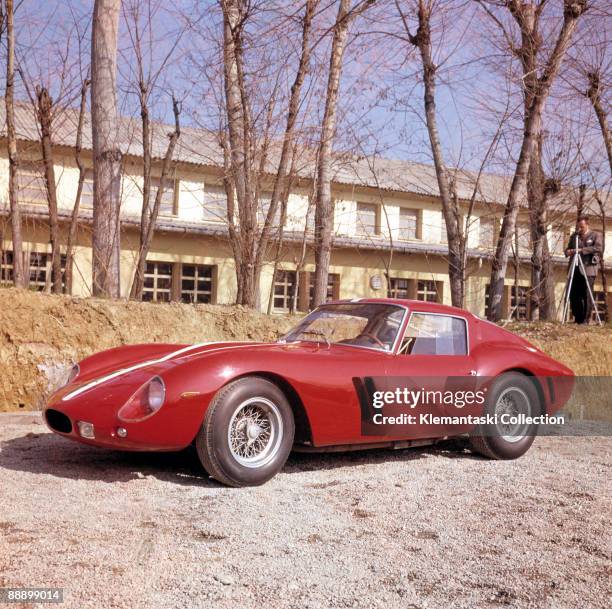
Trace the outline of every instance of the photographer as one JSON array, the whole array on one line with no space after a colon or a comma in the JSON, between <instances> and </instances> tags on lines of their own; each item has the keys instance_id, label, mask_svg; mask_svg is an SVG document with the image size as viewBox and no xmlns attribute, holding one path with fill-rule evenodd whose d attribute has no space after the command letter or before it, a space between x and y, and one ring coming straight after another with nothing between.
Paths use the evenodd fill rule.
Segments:
<instances>
[{"instance_id":1,"label":"photographer","mask_svg":"<svg viewBox=\"0 0 612 609\"><path fill-rule=\"evenodd\" d=\"M570 298L571 308L576 324L589 323L592 310L592 302L588 291L593 292L593 286L598 270L600 259L603 253L602 249L602 238L600 234L589 229L589 217L582 215L578 218L577 231L571 236L565 251L566 257L573 257L577 250L582 260L586 273L585 278L579 265L576 270L571 287Z\"/></svg>"}]
</instances>

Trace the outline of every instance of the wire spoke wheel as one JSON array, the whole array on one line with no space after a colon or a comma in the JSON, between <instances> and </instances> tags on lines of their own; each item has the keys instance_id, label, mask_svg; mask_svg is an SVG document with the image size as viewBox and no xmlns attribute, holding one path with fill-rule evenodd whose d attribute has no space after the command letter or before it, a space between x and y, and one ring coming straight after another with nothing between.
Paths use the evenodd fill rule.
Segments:
<instances>
[{"instance_id":1,"label":"wire spoke wheel","mask_svg":"<svg viewBox=\"0 0 612 609\"><path fill-rule=\"evenodd\" d=\"M531 406L529 398L523 390L517 387L508 387L498 397L495 408L495 412L497 421L496 426L501 437L506 441L510 443L518 442L524 438L529 427L528 423L521 419L521 416L528 417L531 415Z\"/></svg>"},{"instance_id":2,"label":"wire spoke wheel","mask_svg":"<svg viewBox=\"0 0 612 609\"><path fill-rule=\"evenodd\" d=\"M235 410L230 420L228 430L228 444L232 457L241 465L251 468L256 468L264 466L274 459L281 445L283 434L283 425L281 413L277 405L269 399L262 397L253 397L241 403Z\"/></svg>"}]
</instances>

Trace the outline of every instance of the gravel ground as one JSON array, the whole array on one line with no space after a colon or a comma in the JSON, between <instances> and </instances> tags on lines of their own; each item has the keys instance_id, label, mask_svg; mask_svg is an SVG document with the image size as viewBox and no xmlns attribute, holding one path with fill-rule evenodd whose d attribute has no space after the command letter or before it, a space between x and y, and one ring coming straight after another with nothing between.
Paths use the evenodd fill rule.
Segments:
<instances>
[{"instance_id":1,"label":"gravel ground","mask_svg":"<svg viewBox=\"0 0 612 609\"><path fill-rule=\"evenodd\" d=\"M0 586L57 586L65 589L63 607L78 608L283 608L463 608L512 607L546 609L610 607L612 438L539 438L525 457L513 462L494 462L471 456L458 441L422 450L291 456L283 472L263 487L239 490L223 488L203 475L193 451L176 454L133 454L109 452L75 444L48 433L35 415L0 415Z\"/></svg>"}]
</instances>

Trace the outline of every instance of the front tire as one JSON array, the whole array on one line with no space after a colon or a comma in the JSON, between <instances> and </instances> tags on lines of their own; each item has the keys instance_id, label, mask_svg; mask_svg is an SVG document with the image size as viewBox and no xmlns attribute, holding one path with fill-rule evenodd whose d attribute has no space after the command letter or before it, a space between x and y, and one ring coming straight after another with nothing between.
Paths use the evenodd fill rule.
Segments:
<instances>
[{"instance_id":1,"label":"front tire","mask_svg":"<svg viewBox=\"0 0 612 609\"><path fill-rule=\"evenodd\" d=\"M534 424L521 423L513 424L502 424L502 415L516 416L521 414L532 417L541 414L541 407L539 397L534 384L530 378L522 374L513 372L503 374L496 378L489 388L484 414L490 414L497 417L497 423L479 426L470 436L470 446L473 451L492 459L501 460L508 460L515 459L525 454L534 442L538 426Z\"/></svg>"},{"instance_id":2,"label":"front tire","mask_svg":"<svg viewBox=\"0 0 612 609\"><path fill-rule=\"evenodd\" d=\"M209 406L201 429L196 438L196 449L202 464L211 477L226 485L236 487L261 485L274 476L284 466L293 445L295 427L292 410L283 392L273 383L261 377L245 377L229 383L218 392Z\"/></svg>"}]
</instances>

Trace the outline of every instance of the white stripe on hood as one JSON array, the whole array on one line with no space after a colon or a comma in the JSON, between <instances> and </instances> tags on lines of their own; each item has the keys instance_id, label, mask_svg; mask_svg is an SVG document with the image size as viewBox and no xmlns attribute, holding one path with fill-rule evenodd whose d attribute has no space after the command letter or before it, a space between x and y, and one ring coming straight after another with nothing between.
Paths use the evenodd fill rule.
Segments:
<instances>
[{"instance_id":1,"label":"white stripe on hood","mask_svg":"<svg viewBox=\"0 0 612 609\"><path fill-rule=\"evenodd\" d=\"M179 349L160 358L143 362L114 372L94 380L71 392L62 398L62 401L67 401L85 392L94 387L118 377L145 367L162 363L195 349L214 344L216 342L205 342Z\"/></svg>"}]
</instances>

